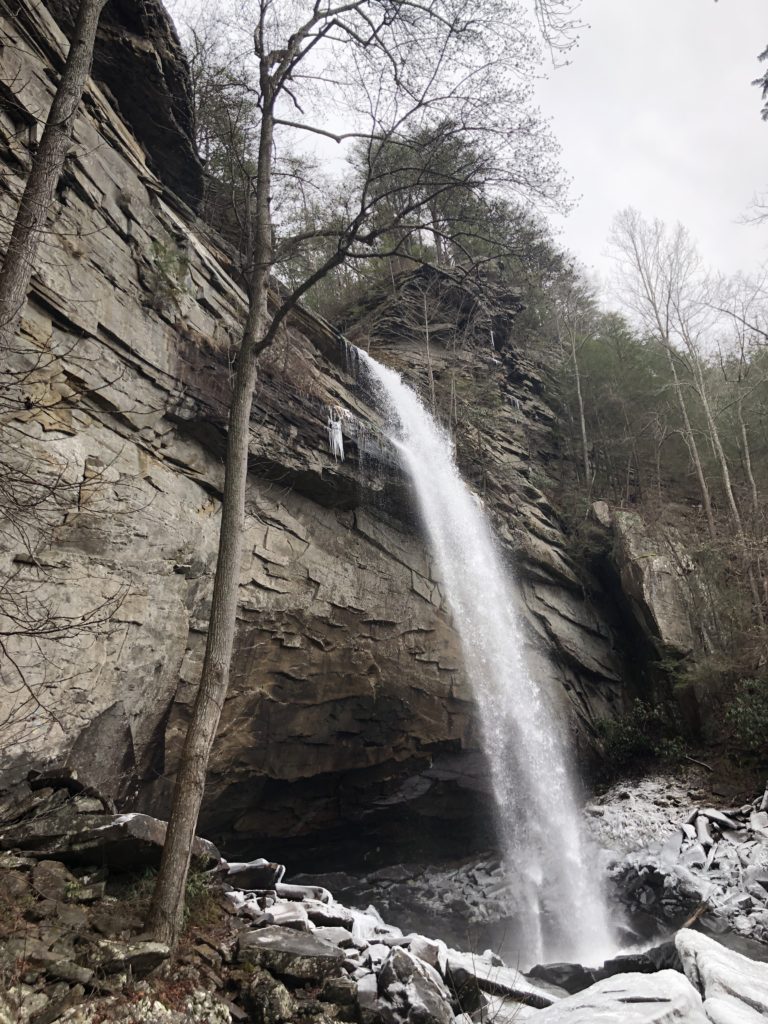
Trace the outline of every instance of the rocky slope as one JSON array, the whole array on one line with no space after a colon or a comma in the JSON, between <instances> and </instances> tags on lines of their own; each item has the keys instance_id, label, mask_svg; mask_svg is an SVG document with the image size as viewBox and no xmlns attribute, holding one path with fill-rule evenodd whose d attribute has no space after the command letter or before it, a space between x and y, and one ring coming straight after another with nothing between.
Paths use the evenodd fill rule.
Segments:
<instances>
[{"instance_id":1,"label":"rocky slope","mask_svg":"<svg viewBox=\"0 0 768 1024\"><path fill-rule=\"evenodd\" d=\"M601 964L538 964L525 975L519 968L524 949L506 964L495 952L433 938L386 923L374 905L356 910L343 904L321 885L285 883L283 865L262 860L228 864L210 844L197 839L194 874L187 898L188 919L174 958L164 944L150 940L140 932L151 888L145 869L158 862L166 823L140 814L113 815L86 793L22 786L0 806L0 1016L1 1024L150 1024L228 1024L233 1021L279 1024L302 1021L306 1024L443 1024L540 1019L548 1024L667 1024L750 1024L764 1019L768 1009L768 964L723 947L711 938L684 927L670 940L641 952L613 956Z\"/></svg>"},{"instance_id":2,"label":"rocky slope","mask_svg":"<svg viewBox=\"0 0 768 1024\"><path fill-rule=\"evenodd\" d=\"M17 362L29 367L32 402L3 428L23 438L23 459L67 494L48 524L35 562L12 530L0 534L0 568L6 595L12 585L88 629L72 629L65 642L17 636L9 641L19 672L3 671L2 746L4 779L38 771L73 774L126 806L164 813L202 655L216 543L230 369L245 303L226 252L188 208L198 194L200 170L185 133L186 72L160 3L112 4L97 58L24 316ZM452 628L402 477L377 435L378 415L358 383L347 345L327 323L300 311L263 363L254 405L246 537L233 679L211 768L200 830L235 852L239 847L301 860L310 850L330 868L333 856L385 858L397 838L417 850L436 841L443 853L490 841L489 817L472 703ZM594 720L620 704L623 668L606 612L589 600L537 471L551 459L553 419L537 369L508 339L497 356L471 343L462 355L464 374L485 374L499 411L484 431L482 479L471 472L472 433L458 439L463 459L519 569L533 657L559 693L585 757ZM0 153L8 187L0 200L6 216L23 177L65 40L45 7L22 0L15 15L1 15L3 78L16 97L0 114ZM424 346L403 338L378 345L376 354L424 382ZM329 452L326 422L330 406L348 410L345 462ZM151 106L164 121L162 146L139 114ZM512 304L496 329L514 322ZM66 25L66 2L52 5ZM108 56L119 52L118 75Z\"/></svg>"}]
</instances>

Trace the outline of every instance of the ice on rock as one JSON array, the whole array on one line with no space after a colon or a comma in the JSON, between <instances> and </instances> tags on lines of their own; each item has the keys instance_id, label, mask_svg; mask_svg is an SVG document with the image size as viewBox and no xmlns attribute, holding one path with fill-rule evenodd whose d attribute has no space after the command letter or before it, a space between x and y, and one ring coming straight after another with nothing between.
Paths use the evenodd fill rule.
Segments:
<instances>
[{"instance_id":1,"label":"ice on rock","mask_svg":"<svg viewBox=\"0 0 768 1024\"><path fill-rule=\"evenodd\" d=\"M704 1012L700 995L689 981L676 970L664 970L654 974L631 973L608 978L537 1013L533 1019L539 1024L712 1024Z\"/></svg>"},{"instance_id":2,"label":"ice on rock","mask_svg":"<svg viewBox=\"0 0 768 1024\"><path fill-rule=\"evenodd\" d=\"M717 1024L751 1024L756 1020L768 1021L768 964L757 962L723 946L707 936L684 928L676 934L675 941L686 976L704 998L704 1008L709 1018Z\"/></svg>"}]
</instances>

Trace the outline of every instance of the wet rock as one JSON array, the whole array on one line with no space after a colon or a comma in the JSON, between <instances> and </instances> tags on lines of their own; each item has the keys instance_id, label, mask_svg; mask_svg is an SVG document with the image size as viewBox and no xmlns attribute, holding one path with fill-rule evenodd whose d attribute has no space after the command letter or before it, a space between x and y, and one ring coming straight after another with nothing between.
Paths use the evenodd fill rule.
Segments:
<instances>
[{"instance_id":1,"label":"wet rock","mask_svg":"<svg viewBox=\"0 0 768 1024\"><path fill-rule=\"evenodd\" d=\"M667 941L646 951L645 954L654 965L657 970L671 969L681 971L683 970L681 960L674 941Z\"/></svg>"},{"instance_id":2,"label":"wet rock","mask_svg":"<svg viewBox=\"0 0 768 1024\"><path fill-rule=\"evenodd\" d=\"M238 943L238 960L242 963L252 963L263 967L279 977L295 981L319 981L332 974L337 973L344 959L344 954L340 949L316 938L312 935L273 925L254 931L250 931L241 936Z\"/></svg>"},{"instance_id":3,"label":"wet rock","mask_svg":"<svg viewBox=\"0 0 768 1024\"><path fill-rule=\"evenodd\" d=\"M596 980L595 975L592 971L578 964L568 963L555 963L543 965L536 965L527 972L527 977L546 982L563 989L570 994L578 993L593 984Z\"/></svg>"},{"instance_id":4,"label":"wet rock","mask_svg":"<svg viewBox=\"0 0 768 1024\"><path fill-rule=\"evenodd\" d=\"M601 967L594 972L596 981L626 973L655 973L658 969L654 962L646 953L621 955L605 961Z\"/></svg>"},{"instance_id":5,"label":"wet rock","mask_svg":"<svg viewBox=\"0 0 768 1024\"><path fill-rule=\"evenodd\" d=\"M703 1011L701 999L695 988L679 972L663 971L655 974L625 974L600 981L579 993L572 995L537 1013L534 1018L537 1024L627 1024L711 1024Z\"/></svg>"},{"instance_id":6,"label":"wet rock","mask_svg":"<svg viewBox=\"0 0 768 1024\"><path fill-rule=\"evenodd\" d=\"M463 1013L471 1014L483 1009L487 1005L487 1001L474 974L460 967L452 972L448 972L447 980L456 1002Z\"/></svg>"},{"instance_id":7,"label":"wet rock","mask_svg":"<svg viewBox=\"0 0 768 1024\"><path fill-rule=\"evenodd\" d=\"M379 1012L385 1024L453 1024L454 1017L450 1002L450 995L438 972L401 947L396 947L390 953L378 977L378 989L380 1000Z\"/></svg>"}]
</instances>

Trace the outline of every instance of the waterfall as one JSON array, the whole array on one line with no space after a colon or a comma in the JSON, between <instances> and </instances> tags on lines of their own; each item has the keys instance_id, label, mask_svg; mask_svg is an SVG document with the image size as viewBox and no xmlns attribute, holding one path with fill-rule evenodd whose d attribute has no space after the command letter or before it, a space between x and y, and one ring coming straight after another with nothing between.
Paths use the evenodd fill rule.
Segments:
<instances>
[{"instance_id":1,"label":"waterfall","mask_svg":"<svg viewBox=\"0 0 768 1024\"><path fill-rule=\"evenodd\" d=\"M583 836L574 784L570 775L567 739L562 735L562 717L552 708L552 696L532 675L526 663L524 635L515 608L516 593L480 501L462 480L454 458L452 442L400 375L361 352L360 358L388 417L388 434L414 486L442 591L461 640L464 663L479 710L480 725L494 794L505 869L519 896L518 929L511 947L521 967L562 958L595 963L616 948L611 941L599 867Z\"/></svg>"}]
</instances>

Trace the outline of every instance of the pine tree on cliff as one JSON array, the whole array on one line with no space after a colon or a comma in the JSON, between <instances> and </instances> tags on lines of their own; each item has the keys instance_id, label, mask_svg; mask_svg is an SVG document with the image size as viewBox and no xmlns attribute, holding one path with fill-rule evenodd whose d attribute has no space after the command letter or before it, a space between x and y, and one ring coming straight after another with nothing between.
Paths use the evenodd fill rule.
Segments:
<instances>
[{"instance_id":1,"label":"pine tree on cliff","mask_svg":"<svg viewBox=\"0 0 768 1024\"><path fill-rule=\"evenodd\" d=\"M17 211L0 275L0 352L6 352L14 340L28 291L47 217L71 142L73 128L85 85L91 69L97 28L102 11L108 0L81 0L65 64Z\"/></svg>"},{"instance_id":2,"label":"pine tree on cliff","mask_svg":"<svg viewBox=\"0 0 768 1024\"><path fill-rule=\"evenodd\" d=\"M486 187L497 191L506 182L511 190L552 198L559 191L559 177L546 131L528 104L528 80L537 60L536 47L517 0L361 0L316 0L311 5L258 0L253 35L260 119L255 175L249 182L246 261L248 308L232 389L218 554L202 674L180 760L166 842L147 925L154 938L174 945L180 932L191 849L205 785L208 762L227 693L235 633L244 526L252 398L257 379L257 356L272 343L292 309L313 286L345 262L387 257L432 234L431 214L441 197L464 190L478 197ZM365 168L365 177L345 180L323 222L284 236L271 207L280 149L296 134L309 133L341 145L355 142ZM450 172L411 160L413 175L390 171L391 146L415 154L414 136L429 127L459 140L485 139L477 152L494 159L480 171L474 160ZM551 49L569 26L573 0L537 0L536 9ZM302 281L277 295L273 277L286 258L309 244L312 257ZM331 131L326 117L342 108L348 111L351 131Z\"/></svg>"}]
</instances>

